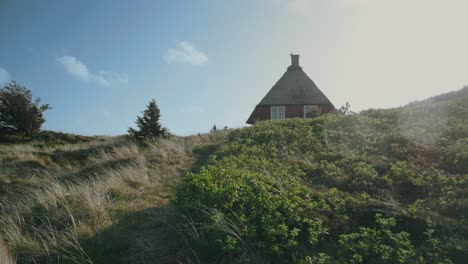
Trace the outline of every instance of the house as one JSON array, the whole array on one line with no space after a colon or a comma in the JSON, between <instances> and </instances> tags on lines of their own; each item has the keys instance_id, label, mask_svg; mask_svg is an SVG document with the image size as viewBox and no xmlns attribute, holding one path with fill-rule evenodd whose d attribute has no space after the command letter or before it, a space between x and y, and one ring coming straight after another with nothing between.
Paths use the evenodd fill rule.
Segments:
<instances>
[{"instance_id":1,"label":"house","mask_svg":"<svg viewBox=\"0 0 468 264\"><path fill-rule=\"evenodd\" d=\"M302 118L311 117L328 113L336 109L330 101L307 75L299 64L299 55L291 54L291 64L283 75L260 102L255 108L246 123L250 124L254 124L258 121L267 120L273 120L289 118Z\"/></svg>"}]
</instances>

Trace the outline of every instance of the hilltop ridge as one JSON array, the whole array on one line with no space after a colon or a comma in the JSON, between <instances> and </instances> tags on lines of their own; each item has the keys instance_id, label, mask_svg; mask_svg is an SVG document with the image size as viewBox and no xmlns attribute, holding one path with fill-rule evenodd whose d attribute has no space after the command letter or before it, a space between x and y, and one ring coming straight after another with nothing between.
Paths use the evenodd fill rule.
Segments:
<instances>
[{"instance_id":1,"label":"hilltop ridge","mask_svg":"<svg viewBox=\"0 0 468 264\"><path fill-rule=\"evenodd\" d=\"M466 87L458 91L441 95L393 109L372 109L349 115L331 114L311 119L296 119L261 122L255 126L228 131L218 131L208 134L157 140L144 147L119 138L101 138L95 141L49 145L45 142L0 145L0 234L20 263L340 263L463 263L468 257L466 212L468 203L465 193L468 186L468 91Z\"/></svg>"}]
</instances>

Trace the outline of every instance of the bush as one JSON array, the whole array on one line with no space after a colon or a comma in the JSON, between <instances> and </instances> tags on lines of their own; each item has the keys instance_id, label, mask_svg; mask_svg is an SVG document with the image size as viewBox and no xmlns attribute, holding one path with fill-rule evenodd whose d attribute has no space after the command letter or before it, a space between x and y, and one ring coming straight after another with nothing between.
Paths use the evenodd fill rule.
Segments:
<instances>
[{"instance_id":1,"label":"bush","mask_svg":"<svg viewBox=\"0 0 468 264\"><path fill-rule=\"evenodd\" d=\"M207 160L208 164L198 172L187 175L177 192L175 203L190 221L189 244L202 262L225 263L430 263L450 263L450 259L459 264L468 254L468 245L464 239L468 234L466 222L466 199L464 195L467 178L453 172L464 171L463 137L438 148L412 140L401 128L405 126L399 118L402 109L370 110L363 113L349 115L333 114L310 119L295 119L261 122L251 127L232 131L226 143L214 149L214 153ZM426 240L424 231L434 229L430 239ZM448 164L456 165L452 170L446 170ZM459 127L459 121L450 123ZM450 124L447 131L454 131Z\"/></svg>"},{"instance_id":2,"label":"bush","mask_svg":"<svg viewBox=\"0 0 468 264\"><path fill-rule=\"evenodd\" d=\"M34 136L40 131L42 124L46 121L43 112L51 108L48 104L40 105L40 98L33 99L31 91L15 82L11 82L1 89L0 90L0 135L5 135L18 134L28 136Z\"/></svg>"},{"instance_id":3,"label":"bush","mask_svg":"<svg viewBox=\"0 0 468 264\"><path fill-rule=\"evenodd\" d=\"M353 263L413 263L416 253L409 237L410 233L404 232L394 233L390 230L396 226L396 222L394 218L385 219L379 214L376 215L376 220L378 227L373 228L361 227L357 233L345 234L340 236L339 244L340 244L343 256L342 258L342 262Z\"/></svg>"},{"instance_id":4,"label":"bush","mask_svg":"<svg viewBox=\"0 0 468 264\"><path fill-rule=\"evenodd\" d=\"M240 157L224 159L216 164L203 169L197 174L185 178L185 182L175 202L188 213L195 215L200 215L200 210L205 212L197 221L205 222L208 228L203 232L208 235L203 239L222 252L223 257L227 259L244 255L245 259L251 259L258 255L271 259L278 259L288 262L301 257L298 253L302 247L312 248L318 243L320 236L326 233L321 221L314 212L313 208L317 205L308 198L306 189L299 184L299 180L302 175L300 170L286 167L275 161L271 162L264 159L251 160L251 157L241 156ZM249 167L243 167L248 161Z\"/></svg>"}]
</instances>

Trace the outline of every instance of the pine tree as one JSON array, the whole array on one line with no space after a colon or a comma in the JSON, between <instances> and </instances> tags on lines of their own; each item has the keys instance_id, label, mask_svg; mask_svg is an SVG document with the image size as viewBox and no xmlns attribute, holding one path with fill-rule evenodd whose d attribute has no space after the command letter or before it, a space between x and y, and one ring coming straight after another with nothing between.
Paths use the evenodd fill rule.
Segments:
<instances>
[{"instance_id":1,"label":"pine tree","mask_svg":"<svg viewBox=\"0 0 468 264\"><path fill-rule=\"evenodd\" d=\"M162 137L166 137L170 135L167 129L163 127L160 123L160 110L156 103L156 102L153 98L147 106L146 110L141 113L144 115L137 117L136 123L138 130L132 129L134 128L129 128L128 132L130 137L138 141L142 142L146 140Z\"/></svg>"}]
</instances>

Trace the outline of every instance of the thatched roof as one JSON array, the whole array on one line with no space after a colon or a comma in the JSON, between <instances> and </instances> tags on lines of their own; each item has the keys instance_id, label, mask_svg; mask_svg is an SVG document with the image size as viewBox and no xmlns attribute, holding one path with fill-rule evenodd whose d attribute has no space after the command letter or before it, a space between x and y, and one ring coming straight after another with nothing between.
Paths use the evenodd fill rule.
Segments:
<instances>
[{"instance_id":1,"label":"thatched roof","mask_svg":"<svg viewBox=\"0 0 468 264\"><path fill-rule=\"evenodd\" d=\"M291 105L295 104L302 105L328 104L332 104L328 98L323 94L312 80L306 74L299 65L299 55L295 55L291 54L292 63L287 70L261 101L258 105Z\"/></svg>"}]
</instances>

